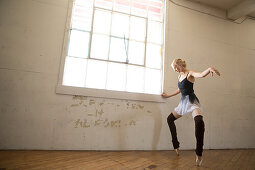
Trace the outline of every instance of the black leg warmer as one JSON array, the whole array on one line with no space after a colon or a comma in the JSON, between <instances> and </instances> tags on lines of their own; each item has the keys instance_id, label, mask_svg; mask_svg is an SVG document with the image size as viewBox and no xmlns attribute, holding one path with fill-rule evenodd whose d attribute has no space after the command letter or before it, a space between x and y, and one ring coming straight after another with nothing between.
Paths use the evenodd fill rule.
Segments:
<instances>
[{"instance_id":1,"label":"black leg warmer","mask_svg":"<svg viewBox=\"0 0 255 170\"><path fill-rule=\"evenodd\" d=\"M168 116L167 120L167 124L168 123L172 138L172 141L174 149L180 148L179 147L179 143L177 137L176 127L174 122L176 119L172 113Z\"/></svg>"},{"instance_id":2,"label":"black leg warmer","mask_svg":"<svg viewBox=\"0 0 255 170\"><path fill-rule=\"evenodd\" d=\"M203 144L205 127L203 119L203 117L204 116L198 115L194 117L195 125L195 129L196 143L197 141L196 148L196 153L198 156L202 156L203 148Z\"/></svg>"}]
</instances>

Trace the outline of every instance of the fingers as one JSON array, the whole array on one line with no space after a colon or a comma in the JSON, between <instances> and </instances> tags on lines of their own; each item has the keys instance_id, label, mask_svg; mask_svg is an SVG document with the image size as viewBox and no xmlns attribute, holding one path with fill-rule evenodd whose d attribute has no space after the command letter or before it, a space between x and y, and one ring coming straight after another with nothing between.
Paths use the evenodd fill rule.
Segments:
<instances>
[{"instance_id":1,"label":"fingers","mask_svg":"<svg viewBox=\"0 0 255 170\"><path fill-rule=\"evenodd\" d=\"M161 95L162 97L166 98L167 96L167 95L164 91Z\"/></svg>"},{"instance_id":2,"label":"fingers","mask_svg":"<svg viewBox=\"0 0 255 170\"><path fill-rule=\"evenodd\" d=\"M218 70L216 70L217 72L216 73L219 77L220 75L220 74Z\"/></svg>"},{"instance_id":3,"label":"fingers","mask_svg":"<svg viewBox=\"0 0 255 170\"><path fill-rule=\"evenodd\" d=\"M218 75L219 77L220 75L220 74L218 70L214 68L213 67L211 71Z\"/></svg>"},{"instance_id":4,"label":"fingers","mask_svg":"<svg viewBox=\"0 0 255 170\"><path fill-rule=\"evenodd\" d=\"M214 73L215 71L215 75L216 73L219 77L220 75L219 71L215 69Z\"/></svg>"}]
</instances>

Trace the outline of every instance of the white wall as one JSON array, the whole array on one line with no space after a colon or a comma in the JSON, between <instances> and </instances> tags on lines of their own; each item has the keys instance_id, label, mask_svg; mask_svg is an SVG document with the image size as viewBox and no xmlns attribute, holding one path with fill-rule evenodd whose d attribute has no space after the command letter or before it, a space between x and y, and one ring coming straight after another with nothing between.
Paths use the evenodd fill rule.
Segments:
<instances>
[{"instance_id":1,"label":"white wall","mask_svg":"<svg viewBox=\"0 0 255 170\"><path fill-rule=\"evenodd\" d=\"M57 84L67 8L67 0L0 0L0 128L0 149L73 149L96 150L147 150L156 149L161 150L172 149L170 134L166 120L171 111L179 102L180 96L168 99L166 103L161 104L155 103L87 97L78 97L67 95L59 95L54 92ZM168 7L166 35L167 45L165 64L166 68L165 76L165 87L167 92L177 89L177 74L171 70L170 63L175 57L180 57L186 60L189 68L198 71L202 71L210 66L214 66L220 70L222 77L208 77L197 80L195 86L195 92L201 101L206 126L205 141L205 148L217 149L222 148L255 148L255 123L255 87L253 63L255 62L255 21L247 20L241 24L237 24L180 7L167 2ZM191 149L195 148L194 123L190 114L176 121L177 130L182 149Z\"/></svg>"}]
</instances>

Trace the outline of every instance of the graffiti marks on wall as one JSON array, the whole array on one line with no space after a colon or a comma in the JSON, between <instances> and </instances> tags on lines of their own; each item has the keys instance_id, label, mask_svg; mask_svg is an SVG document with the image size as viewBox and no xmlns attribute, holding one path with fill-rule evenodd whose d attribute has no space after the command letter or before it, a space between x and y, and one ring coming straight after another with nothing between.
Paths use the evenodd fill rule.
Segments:
<instances>
[{"instance_id":1,"label":"graffiti marks on wall","mask_svg":"<svg viewBox=\"0 0 255 170\"><path fill-rule=\"evenodd\" d=\"M74 128L87 128L94 127L98 126L106 128L114 128L124 126L134 126L136 125L136 121L134 120L130 120L128 123L124 124L123 124L121 120L109 120L106 118L104 119L91 120L85 119L77 119L74 123Z\"/></svg>"},{"instance_id":2,"label":"graffiti marks on wall","mask_svg":"<svg viewBox=\"0 0 255 170\"><path fill-rule=\"evenodd\" d=\"M94 127L111 128L128 127L136 126L137 122L136 118L140 116L144 116L146 114L151 114L152 112L145 107L142 103L125 100L119 100L115 102L111 102L104 99L91 99L87 97L81 96L73 96L72 100L72 104L66 107L66 111L76 118L73 118L74 128L90 128Z\"/></svg>"}]
</instances>

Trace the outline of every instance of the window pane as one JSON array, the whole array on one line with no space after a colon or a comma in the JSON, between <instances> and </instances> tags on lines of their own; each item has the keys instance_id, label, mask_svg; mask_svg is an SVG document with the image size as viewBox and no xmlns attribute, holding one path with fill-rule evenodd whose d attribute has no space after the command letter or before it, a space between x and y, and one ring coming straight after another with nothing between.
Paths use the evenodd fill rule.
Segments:
<instances>
[{"instance_id":1,"label":"window pane","mask_svg":"<svg viewBox=\"0 0 255 170\"><path fill-rule=\"evenodd\" d=\"M161 44L162 44L162 23L153 21L149 21L148 24L148 32L147 41L150 42Z\"/></svg>"},{"instance_id":2,"label":"window pane","mask_svg":"<svg viewBox=\"0 0 255 170\"><path fill-rule=\"evenodd\" d=\"M85 81L85 76L86 70L87 60L85 59L70 57L66 57L64 72L63 81L63 85L69 86L84 87Z\"/></svg>"},{"instance_id":3,"label":"window pane","mask_svg":"<svg viewBox=\"0 0 255 170\"><path fill-rule=\"evenodd\" d=\"M132 1L131 14L144 17L147 17L147 5L148 1L146 0L134 0Z\"/></svg>"},{"instance_id":4,"label":"window pane","mask_svg":"<svg viewBox=\"0 0 255 170\"><path fill-rule=\"evenodd\" d=\"M105 88L106 80L107 66L107 62L103 61L92 60L88 60L87 71L86 83L86 87L91 88L103 89Z\"/></svg>"},{"instance_id":5,"label":"window pane","mask_svg":"<svg viewBox=\"0 0 255 170\"><path fill-rule=\"evenodd\" d=\"M91 53L91 58L104 59L108 59L109 43L109 37L104 35L93 34L92 38Z\"/></svg>"},{"instance_id":6,"label":"window pane","mask_svg":"<svg viewBox=\"0 0 255 170\"><path fill-rule=\"evenodd\" d=\"M87 58L88 57L89 41L90 37L90 33L86 32L79 31L73 30L71 30L70 37L68 52L69 57L70 56L74 56L83 58Z\"/></svg>"},{"instance_id":7,"label":"window pane","mask_svg":"<svg viewBox=\"0 0 255 170\"><path fill-rule=\"evenodd\" d=\"M68 45L68 52L65 64L63 80L63 85L101 89L156 94L160 94L161 90L162 48L163 35L162 31L163 25L162 21L163 1L159 0L74 0L74 6L72 12L72 28L70 34ZM91 37L91 27L93 30L93 34ZM110 62L110 61L123 62L121 63ZM90 51L90 59L87 59ZM125 62L136 65L130 65ZM91 25L93 20L93 26ZM145 67L143 66L145 62Z\"/></svg>"},{"instance_id":8,"label":"window pane","mask_svg":"<svg viewBox=\"0 0 255 170\"><path fill-rule=\"evenodd\" d=\"M114 63L109 62L108 67L107 84L107 88L108 90L112 90L125 91L126 79L126 64L122 64Z\"/></svg>"},{"instance_id":9,"label":"window pane","mask_svg":"<svg viewBox=\"0 0 255 170\"><path fill-rule=\"evenodd\" d=\"M96 10L94 14L94 18L93 31L95 33L101 33L109 35L110 33L111 16L111 12L110 12L103 10Z\"/></svg>"},{"instance_id":10,"label":"window pane","mask_svg":"<svg viewBox=\"0 0 255 170\"><path fill-rule=\"evenodd\" d=\"M161 0L149 0L150 2L149 1L148 12L148 18L151 20L162 21L163 19L163 5Z\"/></svg>"},{"instance_id":11,"label":"window pane","mask_svg":"<svg viewBox=\"0 0 255 170\"><path fill-rule=\"evenodd\" d=\"M98 7L108 9L112 9L112 0L95 0L95 6Z\"/></svg>"},{"instance_id":12,"label":"window pane","mask_svg":"<svg viewBox=\"0 0 255 170\"><path fill-rule=\"evenodd\" d=\"M145 41L146 27L146 20L144 18L134 17L132 16L130 19L130 39L132 39L140 41Z\"/></svg>"},{"instance_id":13,"label":"window pane","mask_svg":"<svg viewBox=\"0 0 255 170\"><path fill-rule=\"evenodd\" d=\"M128 65L127 74L127 79L126 90L129 92L138 92L142 93L144 90L144 67L135 66L131 65Z\"/></svg>"},{"instance_id":14,"label":"window pane","mask_svg":"<svg viewBox=\"0 0 255 170\"><path fill-rule=\"evenodd\" d=\"M133 41L129 41L129 51L128 55L129 63L135 64L144 65L144 59L145 45L144 43Z\"/></svg>"},{"instance_id":15,"label":"window pane","mask_svg":"<svg viewBox=\"0 0 255 170\"><path fill-rule=\"evenodd\" d=\"M110 52L109 59L113 61L126 62L127 56L126 52L125 47L124 39L111 37Z\"/></svg>"},{"instance_id":16,"label":"window pane","mask_svg":"<svg viewBox=\"0 0 255 170\"><path fill-rule=\"evenodd\" d=\"M129 16L127 15L119 14L117 13L113 13L112 18L112 30L111 34L115 36L124 37L124 34L126 38L128 37L129 33Z\"/></svg>"},{"instance_id":17,"label":"window pane","mask_svg":"<svg viewBox=\"0 0 255 170\"><path fill-rule=\"evenodd\" d=\"M91 29L92 16L93 6L93 0L76 0L75 3L73 10L72 19L72 28L76 28L88 31L92 30Z\"/></svg>"},{"instance_id":18,"label":"window pane","mask_svg":"<svg viewBox=\"0 0 255 170\"><path fill-rule=\"evenodd\" d=\"M130 14L130 12L131 0L114 0L114 5L113 10L116 11L117 11L125 13Z\"/></svg>"},{"instance_id":19,"label":"window pane","mask_svg":"<svg viewBox=\"0 0 255 170\"><path fill-rule=\"evenodd\" d=\"M160 69L161 67L161 46L147 43L146 52L146 67L148 67Z\"/></svg>"},{"instance_id":20,"label":"window pane","mask_svg":"<svg viewBox=\"0 0 255 170\"><path fill-rule=\"evenodd\" d=\"M161 71L156 69L152 69L146 68L145 73L145 92L151 94L161 94Z\"/></svg>"}]
</instances>

